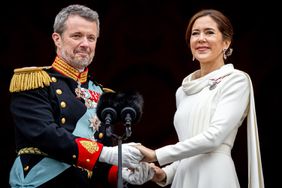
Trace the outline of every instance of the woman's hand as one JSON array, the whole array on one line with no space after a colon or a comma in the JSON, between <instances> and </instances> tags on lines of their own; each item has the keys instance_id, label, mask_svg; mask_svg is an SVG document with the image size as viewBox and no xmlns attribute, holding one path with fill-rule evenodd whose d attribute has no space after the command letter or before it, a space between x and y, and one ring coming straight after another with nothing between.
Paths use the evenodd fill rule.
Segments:
<instances>
[{"instance_id":1,"label":"woman's hand","mask_svg":"<svg viewBox=\"0 0 282 188\"><path fill-rule=\"evenodd\" d=\"M135 145L137 146L133 146L135 147L140 150L140 152L144 155L144 159L143 157L142 161L147 162L156 162L157 160L155 151L142 145Z\"/></svg>"},{"instance_id":2,"label":"woman's hand","mask_svg":"<svg viewBox=\"0 0 282 188\"><path fill-rule=\"evenodd\" d=\"M153 163L150 163L151 168L154 170L154 175L151 181L155 182L156 183L165 183L166 181L166 175L165 171L161 168L157 166Z\"/></svg>"}]
</instances>

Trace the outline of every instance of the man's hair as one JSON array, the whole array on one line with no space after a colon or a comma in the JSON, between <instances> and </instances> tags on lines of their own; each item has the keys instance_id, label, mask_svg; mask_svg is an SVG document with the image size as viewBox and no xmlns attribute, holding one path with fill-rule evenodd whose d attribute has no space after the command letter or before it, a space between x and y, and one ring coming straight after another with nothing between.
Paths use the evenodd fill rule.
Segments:
<instances>
[{"instance_id":1,"label":"man's hair","mask_svg":"<svg viewBox=\"0 0 282 188\"><path fill-rule=\"evenodd\" d=\"M87 7L82 5L74 4L75 5L70 5L64 8L59 12L55 18L54 24L53 27L54 32L61 34L65 31L65 23L67 20L69 16L77 15L84 18L89 21L94 22L96 22L97 26L98 34L99 37L100 26L98 13L95 11Z\"/></svg>"}]
</instances>

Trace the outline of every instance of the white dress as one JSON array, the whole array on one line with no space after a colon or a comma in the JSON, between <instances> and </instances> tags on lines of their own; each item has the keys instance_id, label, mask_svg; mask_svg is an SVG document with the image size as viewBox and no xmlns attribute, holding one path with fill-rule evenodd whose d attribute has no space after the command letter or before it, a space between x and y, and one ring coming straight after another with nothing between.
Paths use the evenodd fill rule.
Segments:
<instances>
[{"instance_id":1,"label":"white dress","mask_svg":"<svg viewBox=\"0 0 282 188\"><path fill-rule=\"evenodd\" d=\"M212 72L205 76L198 79L193 79L197 71L187 76L183 81L182 86L177 89L176 97L177 110L174 117L174 125L178 136L179 142L173 145L169 145L156 150L157 159L160 165L168 165L163 168L167 175L167 181L163 184L158 184L162 186L170 184L172 188L240 188L234 164L231 156L231 152L238 129L248 114L248 142L249 170L249 188L264 188L258 136L257 132L255 112L252 83L248 75L241 71L234 69L233 64L226 64L219 69Z\"/></svg>"}]
</instances>

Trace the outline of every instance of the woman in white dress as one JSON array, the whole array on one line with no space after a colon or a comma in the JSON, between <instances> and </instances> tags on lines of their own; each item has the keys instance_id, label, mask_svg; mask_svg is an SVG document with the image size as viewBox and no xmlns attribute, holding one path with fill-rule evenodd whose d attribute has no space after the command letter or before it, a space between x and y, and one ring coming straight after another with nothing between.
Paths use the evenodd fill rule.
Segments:
<instances>
[{"instance_id":1,"label":"woman in white dress","mask_svg":"<svg viewBox=\"0 0 282 188\"><path fill-rule=\"evenodd\" d=\"M182 84L176 92L176 100L177 108L174 118L174 125L178 136L179 142L153 150L143 146L138 147L141 152L144 156L144 161L149 162L158 162L161 168L152 164L156 172L152 180L161 186L165 186L171 184L171 188L238 188L240 187L231 153L238 129L247 116L248 144L248 152L249 188L263 188L264 184L260 154L259 141L257 129L255 107L252 84L251 80L247 73L234 68L233 64L227 64L226 59L232 52L231 45L233 34L233 28L228 18L220 12L216 10L207 9L197 12L191 19L188 25L186 33L186 40L193 56L193 61L197 61L200 65L200 69L190 74L183 80Z\"/></svg>"}]
</instances>

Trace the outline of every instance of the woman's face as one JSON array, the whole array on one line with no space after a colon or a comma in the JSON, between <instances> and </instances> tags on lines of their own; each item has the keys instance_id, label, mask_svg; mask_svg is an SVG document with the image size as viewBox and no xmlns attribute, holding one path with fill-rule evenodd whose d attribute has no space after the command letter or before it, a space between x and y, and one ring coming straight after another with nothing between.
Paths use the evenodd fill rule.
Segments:
<instances>
[{"instance_id":1,"label":"woman's face","mask_svg":"<svg viewBox=\"0 0 282 188\"><path fill-rule=\"evenodd\" d=\"M230 43L231 42L225 41L223 41L223 37L221 32L219 30L216 22L209 16L204 16L199 18L194 22L190 38L190 48L193 55L200 63L219 62L224 62L223 57L223 49L227 49Z\"/></svg>"}]
</instances>

